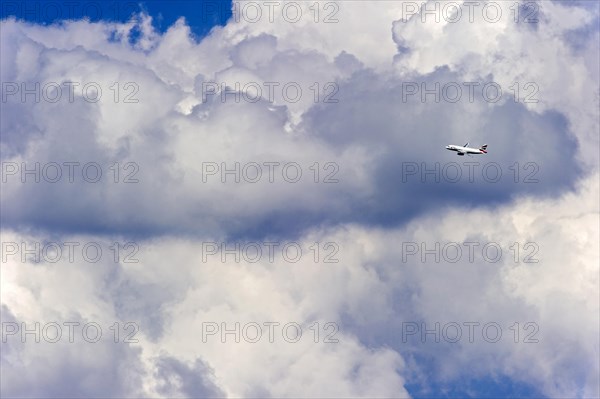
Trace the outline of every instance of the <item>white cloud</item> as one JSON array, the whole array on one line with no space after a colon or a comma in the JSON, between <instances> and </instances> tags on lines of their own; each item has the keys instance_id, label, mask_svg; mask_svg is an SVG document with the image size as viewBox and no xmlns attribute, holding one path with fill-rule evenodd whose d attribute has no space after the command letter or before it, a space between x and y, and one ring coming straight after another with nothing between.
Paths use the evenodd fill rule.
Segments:
<instances>
[{"instance_id":1,"label":"white cloud","mask_svg":"<svg viewBox=\"0 0 600 399\"><path fill-rule=\"evenodd\" d=\"M12 20L2 20L2 82L98 82L104 98L95 105L78 96L74 102L21 102L18 94L2 104L2 162L99 162L105 174L102 182L20 184L14 176L2 188L2 242L71 241L103 243L105 257L99 262L24 263L14 256L2 265L3 323L98 322L106 333L101 343L31 343L12 335L2 354L3 390L7 395L138 396L204 396L409 397L405 384L420 384L424 389L465 379L501 376L536 386L546 396L590 397L598 394L598 167L598 94L596 9L543 3L539 23L532 27L505 19L499 22L421 23L418 15L404 23L402 2L320 2L321 18L339 7L337 24L315 23L308 17L293 25L284 19L230 22L197 43L182 19L160 35L144 14L126 24L74 21L58 26L36 26ZM509 183L402 183L402 161L444 162L443 144L464 140L490 140L489 159L502 164ZM496 81L505 89L516 81L537 83L540 103L513 103L509 96L495 104L483 101L451 103L402 102L402 82ZM306 253L298 263L262 260L255 264L202 258L202 242L291 241L300 241ZM481 339L454 344L402 340L403 322L445 323L496 322L503 326L503 340L493 344ZM501 262L421 262L418 254L402 263L402 243L468 242L500 242L504 251ZM281 180L259 183L222 184L217 173L203 183L203 162L247 165L274 161L300 163L304 179L297 185ZM290 344L279 334L274 343L221 342L219 333L202 341L203 322L234 323L297 322L303 327L302 341ZM205 84L296 82L305 90L300 101L291 103L277 91L273 100L222 102L218 93L204 101ZM110 246L112 242L137 241L140 263L114 263ZM512 183L510 165L536 161L540 180L538 184ZM113 343L109 325L136 321L138 344ZM112 164L138 163L138 184L113 183ZM314 262L313 243L337 243L339 263ZM513 343L511 325L518 321L522 340L526 321L537 323L539 343ZM528 241L537 244L539 263L513 262L510 245L518 241L521 259L529 253ZM135 82L137 103L114 102L113 82L119 82L121 100L131 92L124 84ZM325 84L335 82L339 103L323 103ZM327 321L337 323L339 343L325 343ZM324 184L328 161L339 166L335 184ZM143 34L135 44L129 43L128 32L137 25ZM316 81L322 90L316 105L310 88ZM311 3L302 3L303 15L312 16ZM319 321L319 343L309 326ZM319 162L319 183L314 183L314 162ZM75 376L79 385L67 385Z\"/></svg>"}]
</instances>

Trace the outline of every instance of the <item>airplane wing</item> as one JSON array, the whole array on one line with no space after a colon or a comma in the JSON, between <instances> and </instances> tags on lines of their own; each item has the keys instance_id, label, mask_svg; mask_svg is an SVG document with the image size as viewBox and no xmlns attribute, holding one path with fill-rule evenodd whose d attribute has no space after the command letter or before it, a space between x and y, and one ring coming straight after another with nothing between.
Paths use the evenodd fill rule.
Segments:
<instances>
[{"instance_id":1,"label":"airplane wing","mask_svg":"<svg viewBox=\"0 0 600 399\"><path fill-rule=\"evenodd\" d=\"M468 141L463 147L468 147L469 143Z\"/></svg>"}]
</instances>

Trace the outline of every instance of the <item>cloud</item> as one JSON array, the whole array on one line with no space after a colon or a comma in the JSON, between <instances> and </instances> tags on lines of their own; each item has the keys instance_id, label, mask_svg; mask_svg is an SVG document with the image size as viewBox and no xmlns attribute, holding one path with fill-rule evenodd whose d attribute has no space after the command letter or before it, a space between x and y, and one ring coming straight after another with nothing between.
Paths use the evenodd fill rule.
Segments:
<instances>
[{"instance_id":1,"label":"cloud","mask_svg":"<svg viewBox=\"0 0 600 399\"><path fill-rule=\"evenodd\" d=\"M462 379L499 375L524 384L536 383L545 395L558 396L576 392L589 397L597 390L597 368L593 345L597 330L593 322L598 314L596 265L598 233L592 222L597 216L597 175L581 185L577 192L558 200L536 201L525 199L497 209L469 212L453 211L443 217L430 216L395 230L349 225L327 231L315 231L300 240L305 256L297 263L286 261L278 250L272 263L265 255L255 264L220 254L207 256L203 241L160 240L140 243L139 262L116 265L110 256L94 265L81 261L53 264L22 263L13 255L3 269L3 302L17 318L66 319L75 303L82 320L95 320L103 326L134 321L139 325L138 344L124 347L142 353L143 363L138 356L120 360L138 367L137 378L149 379L159 394L166 395L174 388L190 393L192 372L207 380L197 389L220 390L231 396L275 395L286 396L301 392L308 396L389 396L401 390L407 379L418 384L420 373L429 375L422 389ZM475 241L474 261L468 261L466 249L460 262L450 263L444 255L436 263L430 253L423 263L421 253L407 256L405 243L424 243L431 252L436 243L461 243ZM338 263L315 262L309 247L315 243L335 242L339 247ZM482 247L487 243L497 243L504 251L498 261L486 260ZM453 322L461 326L463 336L457 345L447 342L455 333L441 327ZM294 330L284 335L283 325L299 322L303 333L301 341L293 344ZM493 343L493 331L483 336L483 325L496 322L503 332L500 341ZM254 330L246 327L253 323L261 327L260 341L253 344ZM422 340L422 325L433 332L439 322L437 343L434 332ZM18 235L5 237L5 242L33 242ZM407 322L419 327L417 335L407 335ZM62 293L55 288L59 285L80 288ZM475 325L470 342L466 322ZM68 237L69 241L86 242L86 237ZM264 324L276 322L271 333ZM320 334L315 344L315 321ZM325 328L325 322L335 323L336 328ZM468 365L480 364L474 373ZM327 343L327 336L340 342ZM38 347L29 341L23 347ZM537 251L525 246L533 242ZM496 223L499 214L505 223Z\"/></svg>"},{"instance_id":2,"label":"cloud","mask_svg":"<svg viewBox=\"0 0 600 399\"><path fill-rule=\"evenodd\" d=\"M465 88L463 76L445 69L406 81L388 73L376 73L354 62L349 73L339 57L331 63L321 53L279 49L275 37L262 34L237 43L231 50L231 62L239 62L211 75L197 74L193 92L185 91L187 77L178 86L153 71L107 58L79 47L73 50L44 49L32 62L47 58L50 72L74 57L80 61L71 70L42 74L44 82L87 81L91 75L106 94L97 104L81 98L71 103L10 104L26 110L8 118L7 127L39 126L37 145L25 148L19 131L10 131L5 146L14 153L20 148L19 156L10 159L22 170L38 162L43 166L51 162L98 162L104 178L93 185L78 176L74 183L61 180L56 184L21 184L18 173L9 177L3 204L6 225L84 233L125 231L139 235L183 234L264 237L271 233L295 236L313 225L355 222L379 225L397 225L436 208L455 205L480 206L509 201L517 195L550 195L570 187L582 172L575 158L578 148L564 116L554 111L532 112L507 96L493 103L480 94L469 100L467 91L457 104L409 92L408 86L429 89L449 84ZM442 164L428 141L448 144L470 140L489 144L495 164L478 164L476 170L446 153ZM252 88L246 98L255 98L259 89L263 101L240 100L241 95L206 92L226 85ZM120 78L121 101L125 101L125 93L134 93L136 103L115 103L112 81ZM136 163L121 175L135 172L136 184L122 184L113 168L122 169L130 162ZM292 83L304 91L299 102L286 102L285 85ZM158 48L189 29L180 23L169 30ZM248 60L248 50L256 57L264 51L261 64ZM45 122L53 115L77 109L66 117ZM327 86L332 90L334 102L325 102ZM319 102L314 105L315 85L321 87ZM183 115L179 105L194 97ZM531 175L535 184L521 184ZM476 172L477 185L467 175ZM427 177L426 170L434 170L433 176ZM85 189L90 195L75 195ZM461 122L468 115L468 126ZM117 44L105 43L109 49Z\"/></svg>"},{"instance_id":3,"label":"cloud","mask_svg":"<svg viewBox=\"0 0 600 399\"><path fill-rule=\"evenodd\" d=\"M102 325L103 340L51 343L15 333L2 346L3 394L73 396L403 397L444 394L483 396L488 385L508 385L533 395L584 397L598 395L598 157L597 6L540 3L538 24L513 23L510 4L501 3L503 19L493 24L483 18L422 23L421 14L405 15L411 3L330 2L300 5L303 18L294 24L282 17L249 22L247 13L196 41L182 18L162 34L153 30L149 15L141 14L127 23L74 21L44 27L10 19L2 20L2 179L2 327L67 321ZM21 258L23 247L31 249L37 241L45 249L52 242L78 242L73 261ZM219 252L207 256L208 244L247 247L249 243L261 246L264 255L255 263ZM490 145L486 156L460 158L443 148L446 144ZM280 249L286 243L299 243L304 255L294 263ZM497 323L504 335L495 343L481 332L485 323ZM98 243L103 255L97 263L85 258L84 243ZM501 260L492 263L481 248L495 242L502 250ZM463 250L461 260L454 264L441 249L425 256L438 242L440 248ZM463 329L459 343L447 342L453 322ZM266 242L279 242L273 262L266 257ZM477 242L474 260L468 260L464 242ZM440 342L422 333L423 326L434 331L438 322ZM21 97L23 87L31 89L39 81L41 92ZM466 323L479 323L472 343ZM263 339L251 343L257 324ZM113 324L118 322L119 342L114 342ZM302 339L290 338L298 323ZM123 342L132 330L138 342ZM488 98L498 86L503 96ZM461 99L449 100L458 86ZM61 87L60 101L49 99ZM71 101L68 82L76 83ZM63 175L53 182L57 165ZM303 94L294 102L298 86Z\"/></svg>"}]
</instances>

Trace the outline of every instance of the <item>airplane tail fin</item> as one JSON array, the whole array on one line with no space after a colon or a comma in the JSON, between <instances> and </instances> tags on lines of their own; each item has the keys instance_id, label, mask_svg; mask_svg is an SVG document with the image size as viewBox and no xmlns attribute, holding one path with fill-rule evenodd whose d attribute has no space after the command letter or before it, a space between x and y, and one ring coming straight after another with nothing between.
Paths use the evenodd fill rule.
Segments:
<instances>
[{"instance_id":1,"label":"airplane tail fin","mask_svg":"<svg viewBox=\"0 0 600 399\"><path fill-rule=\"evenodd\" d=\"M487 153L487 149L488 145L486 144L485 144L481 146L480 149L483 153Z\"/></svg>"}]
</instances>

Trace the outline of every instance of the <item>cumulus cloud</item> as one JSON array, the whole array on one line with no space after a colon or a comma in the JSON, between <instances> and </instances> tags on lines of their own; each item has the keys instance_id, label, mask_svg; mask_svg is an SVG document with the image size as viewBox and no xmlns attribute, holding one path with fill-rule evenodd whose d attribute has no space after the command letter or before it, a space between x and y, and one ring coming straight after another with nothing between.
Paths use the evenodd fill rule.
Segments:
<instances>
[{"instance_id":1,"label":"cumulus cloud","mask_svg":"<svg viewBox=\"0 0 600 399\"><path fill-rule=\"evenodd\" d=\"M405 397L453 392L481 397L476 381L521 384L547 396L589 397L598 395L598 136L598 8L587 4L539 3L538 23L514 22L512 3L495 3L504 17L492 23L476 10L473 22L465 14L456 22L426 18L413 2L357 2L304 3L286 8L305 16L294 23L276 7L272 22L266 13L256 22L243 2L235 3L233 18L197 41L182 18L162 34L152 28L151 16L141 13L127 23L74 21L44 27L9 18L2 21L2 245L3 394L8 396L201 397L303 396L308 397ZM277 250L273 261L264 256L254 263L215 251L211 243L243 247L249 243L297 242L304 254L296 263ZM75 342L47 343L44 326L63 321L100 324L104 334L96 344L77 334ZM55 242L78 242L74 260L22 257L22 249ZM478 323L474 341L447 342L446 329L422 339L420 328L457 323L467 335L466 321ZM462 159L444 150L444 144L489 144L487 156ZM464 256L454 263L420 251L456 242ZM90 241L102 247L102 260L92 263L79 249ZM481 334L482 325L492 322L502 327L503 337L494 343ZM502 258L492 263L480 249L487 243L499 243ZM40 344L19 330L40 323ZM19 91L40 84L40 101ZM464 242L478 242L473 261L468 260ZM303 332L297 343L287 333L297 324ZM257 323L263 336L259 343L250 342ZM138 342L123 342L132 330ZM58 164L63 177L52 182ZM121 335L115 343L114 322ZM520 18L529 11L522 3Z\"/></svg>"}]
</instances>

